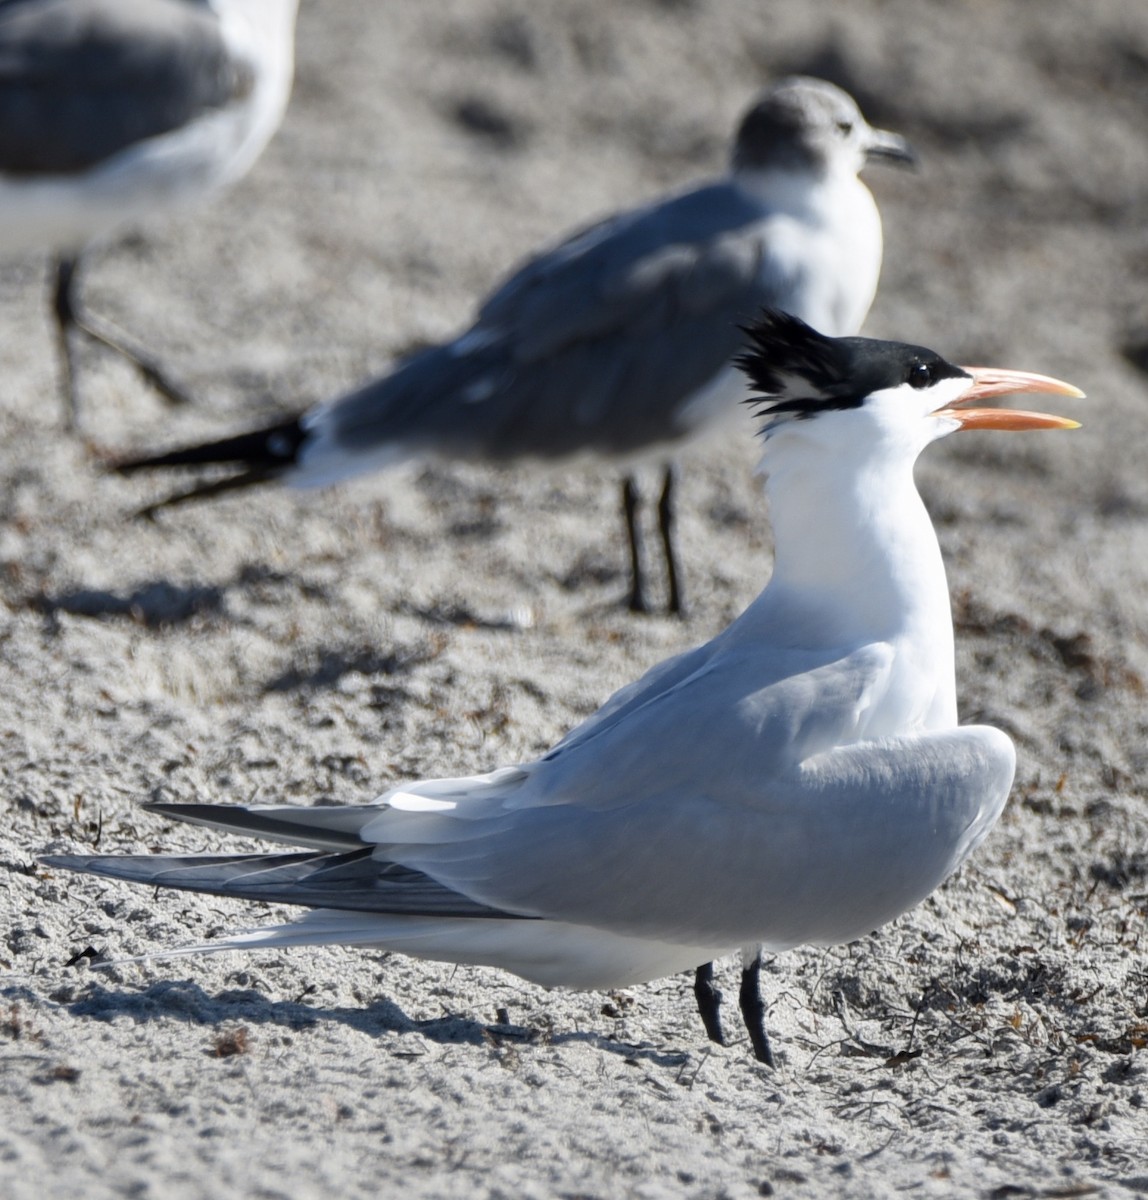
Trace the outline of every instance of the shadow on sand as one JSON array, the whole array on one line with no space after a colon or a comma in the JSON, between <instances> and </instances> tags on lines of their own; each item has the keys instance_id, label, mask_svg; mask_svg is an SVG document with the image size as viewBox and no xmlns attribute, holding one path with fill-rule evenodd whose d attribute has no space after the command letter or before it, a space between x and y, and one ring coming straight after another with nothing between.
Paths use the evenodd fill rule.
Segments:
<instances>
[{"instance_id":1,"label":"shadow on sand","mask_svg":"<svg viewBox=\"0 0 1148 1200\"><path fill-rule=\"evenodd\" d=\"M138 1023L172 1019L207 1027L237 1022L253 1025L272 1025L295 1031L312 1028L324 1022L336 1022L374 1037L389 1033L412 1035L443 1045L460 1044L495 1046L544 1043L557 1046L584 1043L631 1061L641 1061L668 1068L680 1067L690 1059L690 1053L622 1042L595 1031L558 1031L508 1023L488 1024L457 1014L421 1021L410 1018L396 1003L384 998L362 1007L312 1006L299 1001L272 1001L256 989L223 990L213 995L191 981L160 981L138 990L108 988L94 983L82 997L65 1006L74 1017L108 1021L125 1015Z\"/></svg>"}]
</instances>

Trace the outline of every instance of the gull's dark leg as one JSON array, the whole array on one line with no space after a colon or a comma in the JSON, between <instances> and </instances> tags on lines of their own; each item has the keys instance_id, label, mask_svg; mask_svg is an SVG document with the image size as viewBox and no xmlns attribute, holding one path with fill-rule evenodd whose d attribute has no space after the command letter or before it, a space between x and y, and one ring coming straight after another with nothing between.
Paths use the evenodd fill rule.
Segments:
<instances>
[{"instance_id":1,"label":"gull's dark leg","mask_svg":"<svg viewBox=\"0 0 1148 1200\"><path fill-rule=\"evenodd\" d=\"M74 429L77 419L76 363L73 357L68 330L75 329L129 361L149 385L172 404L189 403L190 395L169 378L155 359L128 343L123 336L104 323L97 323L89 314L82 312L76 297L76 274L79 258L62 258L58 261L54 305L62 345L69 406L68 426Z\"/></svg>"},{"instance_id":2,"label":"gull's dark leg","mask_svg":"<svg viewBox=\"0 0 1148 1200\"><path fill-rule=\"evenodd\" d=\"M739 996L739 1004L745 1025L751 1041L756 1058L772 1069L775 1064L765 1027L765 1008L760 991L761 956L760 952L755 955L751 964L743 967Z\"/></svg>"},{"instance_id":3,"label":"gull's dark leg","mask_svg":"<svg viewBox=\"0 0 1148 1200\"><path fill-rule=\"evenodd\" d=\"M74 432L78 425L78 397L76 379L76 367L70 333L76 325L74 298L74 280L78 259L61 257L56 263L56 276L53 294L53 308L56 320L65 398L65 422L68 430Z\"/></svg>"},{"instance_id":4,"label":"gull's dark leg","mask_svg":"<svg viewBox=\"0 0 1148 1200\"><path fill-rule=\"evenodd\" d=\"M640 503L636 482L632 476L626 476L623 485L623 511L629 539L631 566L631 591L628 604L630 611L640 613L648 612L649 608L644 592L641 564L639 533L637 526L637 513Z\"/></svg>"},{"instance_id":5,"label":"gull's dark leg","mask_svg":"<svg viewBox=\"0 0 1148 1200\"><path fill-rule=\"evenodd\" d=\"M694 993L699 1013L709 1039L720 1045L726 1045L721 1026L720 1009L722 994L714 982L712 961L698 967L695 972Z\"/></svg>"},{"instance_id":6,"label":"gull's dark leg","mask_svg":"<svg viewBox=\"0 0 1148 1200\"><path fill-rule=\"evenodd\" d=\"M680 615L684 614L684 603L681 590L673 540L674 520L673 495L676 478L673 464L666 464L663 487L658 507L659 525L665 556L668 584L668 610L671 614Z\"/></svg>"}]
</instances>

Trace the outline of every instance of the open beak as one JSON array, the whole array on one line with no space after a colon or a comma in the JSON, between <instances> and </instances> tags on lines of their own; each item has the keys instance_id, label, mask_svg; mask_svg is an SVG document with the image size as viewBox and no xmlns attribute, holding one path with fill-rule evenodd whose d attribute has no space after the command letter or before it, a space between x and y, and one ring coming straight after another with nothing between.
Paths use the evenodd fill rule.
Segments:
<instances>
[{"instance_id":1,"label":"open beak","mask_svg":"<svg viewBox=\"0 0 1148 1200\"><path fill-rule=\"evenodd\" d=\"M916 168L919 164L919 157L909 142L900 135L882 129L870 128L868 141L865 146L866 161L879 161L907 167Z\"/></svg>"},{"instance_id":2,"label":"open beak","mask_svg":"<svg viewBox=\"0 0 1148 1200\"><path fill-rule=\"evenodd\" d=\"M953 419L964 429L988 429L1010 431L1024 431L1044 429L1079 429L1079 421L1037 412L1008 409L964 407L969 404L1012 393L1040 393L1083 398L1084 392L1069 383L1042 375L999 368L962 367L972 378L972 384L954 405L936 411L933 415Z\"/></svg>"}]
</instances>

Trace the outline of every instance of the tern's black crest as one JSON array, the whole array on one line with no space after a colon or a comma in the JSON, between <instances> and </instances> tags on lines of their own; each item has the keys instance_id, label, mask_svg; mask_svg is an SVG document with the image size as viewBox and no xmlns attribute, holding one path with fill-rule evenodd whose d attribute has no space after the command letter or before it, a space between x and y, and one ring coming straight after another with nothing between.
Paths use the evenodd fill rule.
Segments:
<instances>
[{"instance_id":1,"label":"tern's black crest","mask_svg":"<svg viewBox=\"0 0 1148 1200\"><path fill-rule=\"evenodd\" d=\"M858 337L835 338L823 335L789 313L766 309L754 324L743 327L749 338L749 348L735 360L759 394L748 399L758 415L771 418L788 413L793 419L807 419L828 411L859 408L872 393L905 385L921 390L947 378L963 377L968 374L929 349L913 345Z\"/></svg>"}]
</instances>

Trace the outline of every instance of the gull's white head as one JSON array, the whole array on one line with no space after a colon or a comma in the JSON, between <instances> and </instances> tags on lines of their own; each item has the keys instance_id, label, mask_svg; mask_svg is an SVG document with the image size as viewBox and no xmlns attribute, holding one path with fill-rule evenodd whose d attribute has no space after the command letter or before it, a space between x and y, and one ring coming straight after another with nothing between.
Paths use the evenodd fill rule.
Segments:
<instances>
[{"instance_id":1,"label":"gull's white head","mask_svg":"<svg viewBox=\"0 0 1148 1200\"><path fill-rule=\"evenodd\" d=\"M814 78L795 76L784 79L762 92L744 116L735 139L732 164L736 172L781 171L819 176L839 170L856 175L867 162L881 160L903 165L914 165L918 159L907 141L899 135L869 126L852 97L833 84Z\"/></svg>"},{"instance_id":2,"label":"gull's white head","mask_svg":"<svg viewBox=\"0 0 1148 1200\"><path fill-rule=\"evenodd\" d=\"M858 337L832 338L819 333L794 316L769 309L747 331L751 347L737 360L757 394L750 401L763 421L761 431L767 445L762 465L770 469L785 443L787 455L801 445L830 452L841 462L904 460L909 466L928 443L962 429L1032 430L1075 428L1078 422L1048 414L967 406L997 396L1020 391L1080 397L1084 394L1070 384L1041 375L1004 369L955 366L933 351L920 346Z\"/></svg>"}]
</instances>

